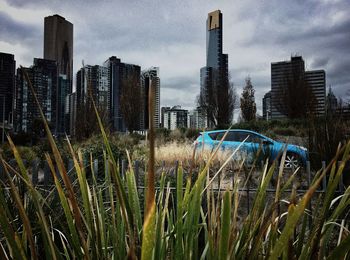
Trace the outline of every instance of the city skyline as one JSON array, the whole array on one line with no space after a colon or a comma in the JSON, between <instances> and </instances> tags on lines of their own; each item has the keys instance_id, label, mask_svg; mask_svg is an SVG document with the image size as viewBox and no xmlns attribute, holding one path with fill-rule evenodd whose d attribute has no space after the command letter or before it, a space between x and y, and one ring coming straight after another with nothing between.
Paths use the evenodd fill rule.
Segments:
<instances>
[{"instance_id":1,"label":"city skyline","mask_svg":"<svg viewBox=\"0 0 350 260\"><path fill-rule=\"evenodd\" d=\"M171 106L180 104L185 108L193 108L200 88L199 71L206 59L205 32L204 22L208 12L219 9L225 14L224 33L224 53L229 53L229 68L239 96L245 79L249 75L256 90L256 99L260 114L262 97L271 88L270 63L289 59L292 54L300 54L306 59L306 70L325 69L327 74L327 87L331 85L335 95L344 97L349 88L350 78L350 59L348 55L350 48L350 19L347 14L350 9L350 4L345 1L315 1L288 3L284 1L272 1L268 3L260 3L253 1L229 3L208 3L200 4L196 1L185 3L174 1L167 3L153 1L147 4L141 2L137 4L107 1L97 4L92 1L83 6L80 1L67 3L36 1L0 1L0 21L3 26L0 30L0 51L15 54L16 65L30 66L34 57L42 57L43 41L43 25L44 17L57 13L74 24L74 76L84 60L86 64L102 64L105 59L113 55L120 57L127 63L138 64L144 69L153 66L160 67L162 83L161 106ZM118 16L118 9L124 16Z\"/></svg>"}]
</instances>

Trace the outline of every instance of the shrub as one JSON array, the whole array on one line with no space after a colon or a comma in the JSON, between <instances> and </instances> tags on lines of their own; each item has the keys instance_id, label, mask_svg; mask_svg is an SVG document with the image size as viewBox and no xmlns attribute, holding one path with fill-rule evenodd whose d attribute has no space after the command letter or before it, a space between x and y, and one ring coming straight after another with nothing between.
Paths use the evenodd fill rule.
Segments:
<instances>
[{"instance_id":1,"label":"shrub","mask_svg":"<svg viewBox=\"0 0 350 260\"><path fill-rule=\"evenodd\" d=\"M275 128L274 127L273 132L278 135L289 136L295 136L296 134L296 133L295 129L291 128Z\"/></svg>"}]
</instances>

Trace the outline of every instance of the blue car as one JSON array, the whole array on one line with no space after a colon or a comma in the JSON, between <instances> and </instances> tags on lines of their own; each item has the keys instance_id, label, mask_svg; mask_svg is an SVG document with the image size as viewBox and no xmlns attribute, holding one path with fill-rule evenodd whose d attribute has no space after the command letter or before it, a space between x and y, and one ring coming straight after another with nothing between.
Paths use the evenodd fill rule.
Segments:
<instances>
[{"instance_id":1,"label":"blue car","mask_svg":"<svg viewBox=\"0 0 350 260\"><path fill-rule=\"evenodd\" d=\"M305 165L308 158L308 153L306 148L300 146L278 142L261 134L249 130L233 129L234 130L229 130L221 145L221 149L228 150L226 149L235 150L247 137L247 139L241 147L240 150L246 153L252 157L259 151L264 155L269 158L270 161L273 161L282 155L283 151L286 150L285 167L288 168L294 168ZM196 140L196 144L197 148L201 148L204 142L204 147L211 149L215 148L220 142L227 130L216 130L214 131L202 132L200 136Z\"/></svg>"}]
</instances>

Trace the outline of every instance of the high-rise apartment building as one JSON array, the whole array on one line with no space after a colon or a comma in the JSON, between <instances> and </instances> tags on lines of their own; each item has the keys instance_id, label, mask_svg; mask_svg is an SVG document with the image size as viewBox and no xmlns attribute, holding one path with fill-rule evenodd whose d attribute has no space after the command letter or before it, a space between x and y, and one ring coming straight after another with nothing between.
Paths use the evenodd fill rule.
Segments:
<instances>
[{"instance_id":1,"label":"high-rise apartment building","mask_svg":"<svg viewBox=\"0 0 350 260\"><path fill-rule=\"evenodd\" d=\"M181 110L181 106L175 106L167 110L166 108L164 111L164 128L166 128L170 130L174 130L178 128L187 128L188 126L188 110L182 109Z\"/></svg>"},{"instance_id":2,"label":"high-rise apartment building","mask_svg":"<svg viewBox=\"0 0 350 260\"><path fill-rule=\"evenodd\" d=\"M220 93L227 91L228 83L228 55L223 53L223 16L220 10L217 10L209 13L206 23L206 66L200 69L200 73L201 97L206 100L206 103L218 103L218 99L223 96ZM206 125L213 126L215 120L209 115L207 115L207 121L208 121Z\"/></svg>"},{"instance_id":3,"label":"high-rise apartment building","mask_svg":"<svg viewBox=\"0 0 350 260\"><path fill-rule=\"evenodd\" d=\"M122 114L121 105L121 99L123 91L123 84L124 86L127 79L132 79L136 80L135 85L140 86L141 67L137 65L132 64L122 63L120 59L115 56L112 56L104 62L104 66L108 68L109 72L109 76L108 77L110 89L109 94L109 113L110 123L113 131L126 132L126 126L125 121Z\"/></svg>"},{"instance_id":4,"label":"high-rise apartment building","mask_svg":"<svg viewBox=\"0 0 350 260\"><path fill-rule=\"evenodd\" d=\"M149 69L142 71L141 78L142 100L142 104L143 110L141 118L141 129L149 129L149 110L148 103L150 86L153 93L153 100L154 116L153 120L155 128L159 128L161 123L160 118L160 86L159 67L153 67Z\"/></svg>"},{"instance_id":5,"label":"high-rise apartment building","mask_svg":"<svg viewBox=\"0 0 350 260\"><path fill-rule=\"evenodd\" d=\"M3 53L0 52L0 120L1 124L6 121L8 121L8 123L12 123L13 113L13 105L15 86L15 65L16 63L13 54Z\"/></svg>"},{"instance_id":6,"label":"high-rise apartment building","mask_svg":"<svg viewBox=\"0 0 350 260\"><path fill-rule=\"evenodd\" d=\"M77 98L77 104L79 105L86 101L89 95L92 95L93 98L97 107L106 111L110 110L109 109L109 91L110 87L109 82L109 70L107 67L96 65L92 66L90 65L86 65L77 72L76 88Z\"/></svg>"},{"instance_id":7,"label":"high-rise apartment building","mask_svg":"<svg viewBox=\"0 0 350 260\"><path fill-rule=\"evenodd\" d=\"M16 92L16 131L22 131L30 134L36 126L41 120L41 116L39 112L38 104L36 103L28 82L27 81L24 75L24 70L27 74L32 85L39 102L39 104L51 129L54 134L59 134L58 117L58 109L59 109L57 97L58 75L58 70L56 61L35 58L33 66L29 68L17 69Z\"/></svg>"},{"instance_id":8,"label":"high-rise apartment building","mask_svg":"<svg viewBox=\"0 0 350 260\"><path fill-rule=\"evenodd\" d=\"M308 87L314 100L308 101L311 110L317 115L322 115L325 111L325 90L326 78L324 70L306 71L304 61L301 56L295 56L289 61L284 61L271 63L271 119L280 119L288 117L288 104L286 104L286 95L290 96L294 90L298 91L302 91L307 94L309 92L302 89ZM312 98L310 97L305 97L299 94L300 98Z\"/></svg>"}]
</instances>

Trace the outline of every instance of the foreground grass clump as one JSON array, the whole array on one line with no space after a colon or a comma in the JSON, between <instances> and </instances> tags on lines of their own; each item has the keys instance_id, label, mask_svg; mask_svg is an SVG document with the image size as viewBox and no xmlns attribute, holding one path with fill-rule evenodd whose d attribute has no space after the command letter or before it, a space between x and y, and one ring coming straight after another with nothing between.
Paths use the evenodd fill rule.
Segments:
<instances>
[{"instance_id":1,"label":"foreground grass clump","mask_svg":"<svg viewBox=\"0 0 350 260\"><path fill-rule=\"evenodd\" d=\"M148 250L153 259L198 259L257 258L298 257L308 259L328 257L339 259L348 255L350 247L349 224L350 187L341 195L336 196L335 192L346 160L349 158L350 143L341 150L343 162L338 168L335 160L325 169L317 173L310 188L301 198L292 193L286 211L279 210L283 191L293 182L289 180L282 188L277 181L274 203L266 203L267 194L266 190L275 171L275 165L263 169L259 188L256 194L251 210L242 223L236 223L240 202L239 183L235 183L233 189L219 195L210 189L210 179L206 177L208 170L218 151L213 152L200 172L195 173L197 177L195 182L191 184L191 178L184 182L181 166L177 177L176 190L172 193L165 174L161 177L160 188L155 195L152 224L148 228L149 236L143 236L144 202L137 188L132 168L122 177L105 134L105 149L104 158L106 167L103 181L98 183L94 177L93 167L91 177L86 177L86 167L83 163L82 154L71 149L71 156L74 161L75 174L69 178L52 138L51 143L54 155L46 157L51 169L55 184L50 191L41 191L32 185L29 171L23 166L21 155L9 139L18 167L13 169L6 161L2 160L7 179L1 184L0 195L1 257L18 259L31 258L108 258L123 259L127 256L134 258L140 258L142 245L147 238ZM329 182L325 194L317 195L315 192L325 174L329 175ZM312 197L315 201L311 214L309 205ZM283 174L282 167L279 176Z\"/></svg>"}]
</instances>

